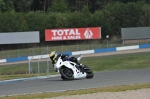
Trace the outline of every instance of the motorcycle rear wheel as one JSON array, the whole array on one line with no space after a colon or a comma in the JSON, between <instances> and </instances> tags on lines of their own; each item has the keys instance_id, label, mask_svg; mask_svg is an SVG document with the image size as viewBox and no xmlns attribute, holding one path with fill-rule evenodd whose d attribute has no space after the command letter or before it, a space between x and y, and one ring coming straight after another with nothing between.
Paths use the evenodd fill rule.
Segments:
<instances>
[{"instance_id":1,"label":"motorcycle rear wheel","mask_svg":"<svg viewBox=\"0 0 150 99\"><path fill-rule=\"evenodd\" d=\"M61 67L59 71L60 71L61 77L63 80L73 80L74 79L73 72L72 70L66 67Z\"/></svg>"}]
</instances>

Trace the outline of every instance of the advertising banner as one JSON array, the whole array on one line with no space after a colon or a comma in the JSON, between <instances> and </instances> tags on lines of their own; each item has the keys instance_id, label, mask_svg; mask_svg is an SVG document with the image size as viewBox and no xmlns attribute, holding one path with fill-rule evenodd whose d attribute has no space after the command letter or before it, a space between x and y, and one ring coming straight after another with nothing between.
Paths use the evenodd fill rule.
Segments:
<instances>
[{"instance_id":1,"label":"advertising banner","mask_svg":"<svg viewBox=\"0 0 150 99\"><path fill-rule=\"evenodd\" d=\"M4 33L0 33L0 44L17 44L32 43L40 43L40 35L39 31L30 31L26 32L10 32L6 33L8 32Z\"/></svg>"},{"instance_id":2,"label":"advertising banner","mask_svg":"<svg viewBox=\"0 0 150 99\"><path fill-rule=\"evenodd\" d=\"M100 39L101 37L101 27L90 27L88 28L74 28L58 29L46 29L45 32L45 41L54 41L69 40L78 40L93 39Z\"/></svg>"}]
</instances>

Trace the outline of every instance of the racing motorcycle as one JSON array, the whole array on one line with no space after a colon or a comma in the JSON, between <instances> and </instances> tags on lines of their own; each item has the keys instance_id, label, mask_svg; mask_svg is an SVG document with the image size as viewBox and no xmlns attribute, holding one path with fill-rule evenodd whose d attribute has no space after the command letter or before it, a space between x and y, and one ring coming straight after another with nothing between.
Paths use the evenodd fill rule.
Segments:
<instances>
[{"instance_id":1,"label":"racing motorcycle","mask_svg":"<svg viewBox=\"0 0 150 99\"><path fill-rule=\"evenodd\" d=\"M54 67L55 71L56 71L61 74L61 78L64 80L71 80L83 78L87 78L88 79L93 78L94 74L93 72L88 66L84 65L84 67L81 67L76 64L76 63L69 60L65 61L62 60L60 56L57 61L54 65ZM81 56L76 59L79 61L80 61L82 57L83 56Z\"/></svg>"}]
</instances>

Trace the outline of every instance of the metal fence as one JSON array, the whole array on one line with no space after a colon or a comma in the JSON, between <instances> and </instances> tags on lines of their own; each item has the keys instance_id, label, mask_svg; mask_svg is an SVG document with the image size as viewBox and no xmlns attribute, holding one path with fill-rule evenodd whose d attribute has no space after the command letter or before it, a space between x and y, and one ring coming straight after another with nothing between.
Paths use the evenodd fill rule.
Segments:
<instances>
[{"instance_id":1,"label":"metal fence","mask_svg":"<svg viewBox=\"0 0 150 99\"><path fill-rule=\"evenodd\" d=\"M39 74L43 73L44 74L48 74L54 72L54 71L51 61L40 61L39 65L38 67L38 62L36 61L32 61L31 64L30 68L30 72L29 73L29 68L28 63L24 63L12 64L0 64L0 75L7 75L22 74Z\"/></svg>"},{"instance_id":2,"label":"metal fence","mask_svg":"<svg viewBox=\"0 0 150 99\"><path fill-rule=\"evenodd\" d=\"M131 41L125 42L120 39L114 40L104 39L106 40L95 40L79 41L75 41L72 43L68 43L70 42L66 43L62 42L62 43L55 45L56 44L51 45L53 44L43 44L42 46L38 46L24 49L5 50L4 50L0 48L0 59L4 59L9 58L18 57L29 56L40 55L44 53L43 52L47 49L48 49L44 54L48 54L49 52L54 50L58 52L69 52L76 51L87 50L103 48L125 46L134 45L145 44L150 43L150 40L148 39L145 40L139 39L136 41Z\"/></svg>"}]
</instances>

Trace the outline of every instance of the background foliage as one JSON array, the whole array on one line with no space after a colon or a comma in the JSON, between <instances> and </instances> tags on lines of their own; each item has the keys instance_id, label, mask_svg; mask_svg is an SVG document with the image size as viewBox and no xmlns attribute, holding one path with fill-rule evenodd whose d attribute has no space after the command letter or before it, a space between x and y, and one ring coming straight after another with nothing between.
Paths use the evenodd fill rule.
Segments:
<instances>
[{"instance_id":1,"label":"background foliage","mask_svg":"<svg viewBox=\"0 0 150 99\"><path fill-rule=\"evenodd\" d=\"M107 34L112 35L120 35L121 31L121 28L126 27L150 26L150 1L148 0L0 0L0 32L8 32L29 31L40 31L40 35L41 41L44 41L44 31L45 29L56 28L69 28L78 27L92 27L96 26L98 27L102 27L102 36L106 36Z\"/></svg>"}]
</instances>

